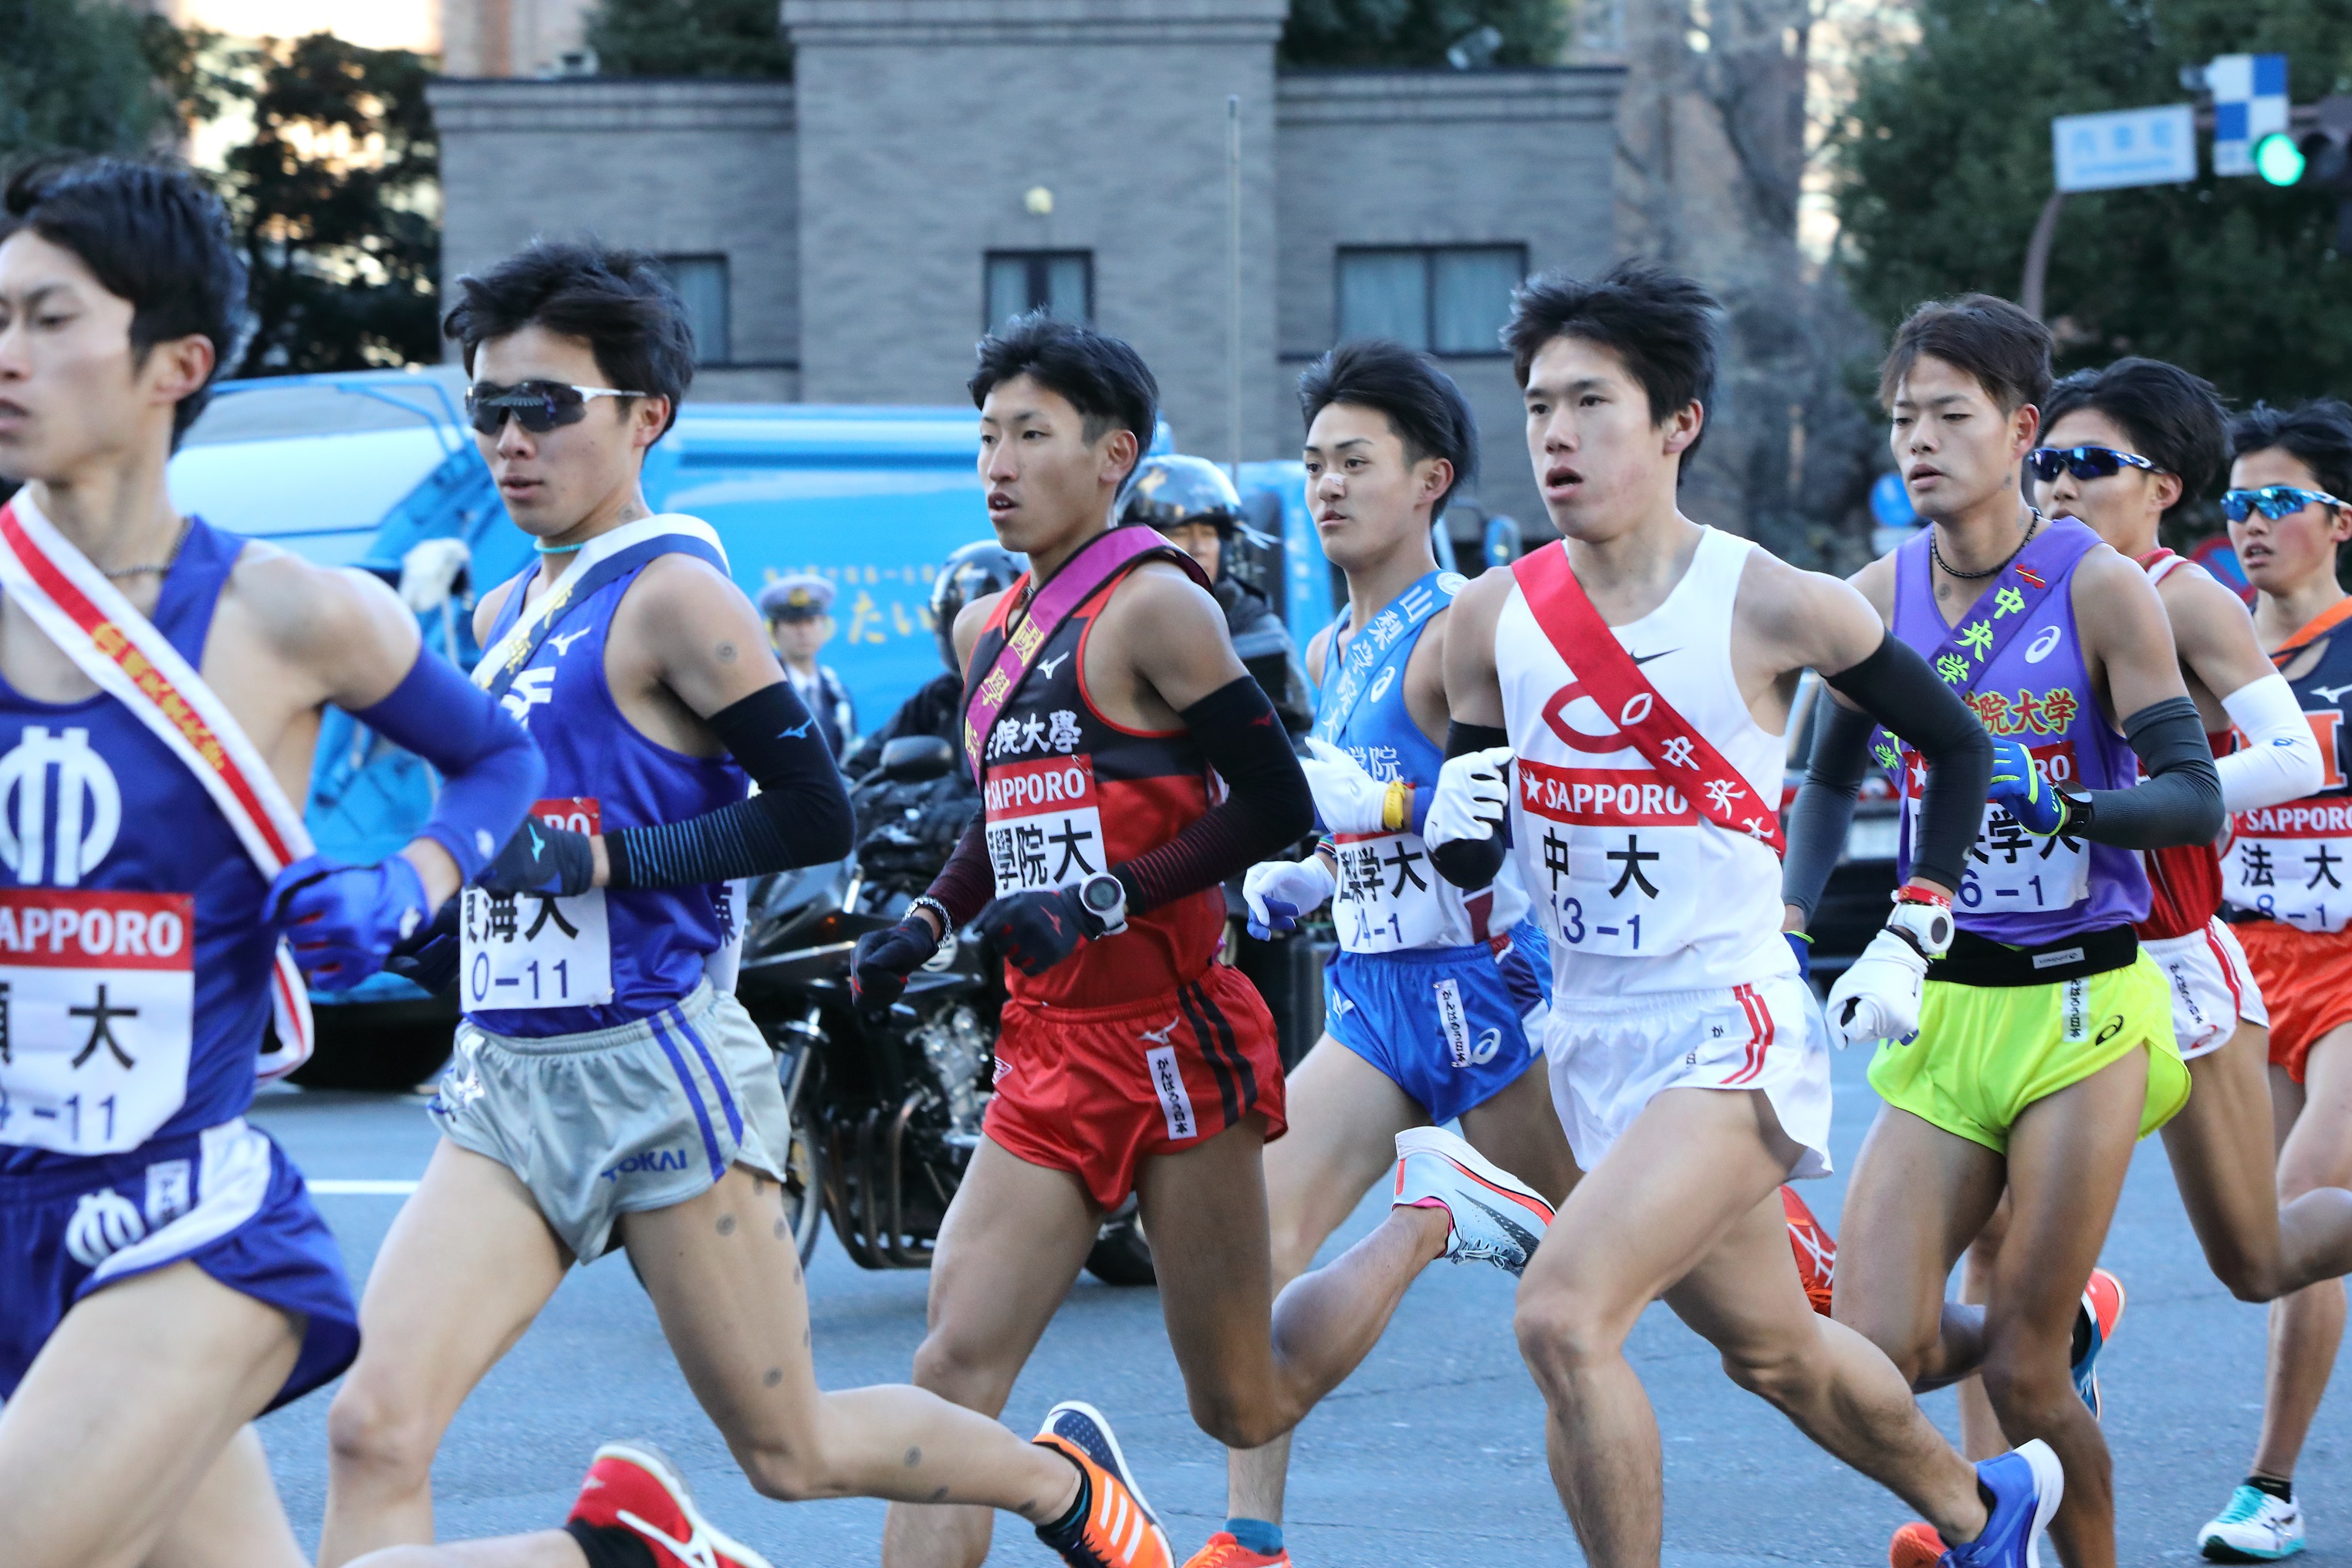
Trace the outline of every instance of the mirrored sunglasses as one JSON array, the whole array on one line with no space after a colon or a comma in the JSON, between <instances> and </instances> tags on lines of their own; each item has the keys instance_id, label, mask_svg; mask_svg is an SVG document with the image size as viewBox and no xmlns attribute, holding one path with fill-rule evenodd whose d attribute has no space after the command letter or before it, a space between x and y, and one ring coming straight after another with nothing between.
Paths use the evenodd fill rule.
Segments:
<instances>
[{"instance_id":1,"label":"mirrored sunglasses","mask_svg":"<svg viewBox=\"0 0 2352 1568\"><path fill-rule=\"evenodd\" d=\"M485 436L498 436L511 415L529 434L544 434L558 426L574 424L584 418L588 402L603 397L642 397L647 394L598 387L585 387L545 380L526 380L509 386L485 382L473 384L466 392L466 407L472 427Z\"/></svg>"},{"instance_id":2,"label":"mirrored sunglasses","mask_svg":"<svg viewBox=\"0 0 2352 1568\"><path fill-rule=\"evenodd\" d=\"M2039 447L2031 452L2026 459L2029 469L2037 481L2053 482L2063 470L2080 481L2114 476L2126 466L2156 473L2158 466L2143 457L2097 446L2080 446L2070 448Z\"/></svg>"},{"instance_id":3,"label":"mirrored sunglasses","mask_svg":"<svg viewBox=\"0 0 2352 1568\"><path fill-rule=\"evenodd\" d=\"M2276 521L2314 503L2339 509L2347 504L2326 492L2283 485L2273 485L2254 489L2233 489L2225 492L2220 504L2226 518L2232 522L2242 522L2252 511L2259 510L2264 517Z\"/></svg>"}]
</instances>

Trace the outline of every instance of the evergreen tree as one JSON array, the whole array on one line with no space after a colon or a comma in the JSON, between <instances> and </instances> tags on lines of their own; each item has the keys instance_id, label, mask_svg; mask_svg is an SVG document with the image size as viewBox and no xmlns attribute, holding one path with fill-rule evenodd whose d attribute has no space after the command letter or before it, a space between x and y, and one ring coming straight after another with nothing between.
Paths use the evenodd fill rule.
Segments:
<instances>
[{"instance_id":1,"label":"evergreen tree","mask_svg":"<svg viewBox=\"0 0 2352 1568\"><path fill-rule=\"evenodd\" d=\"M585 40L597 55L599 74L612 76L693 76L790 78L793 54L782 33L778 0L598 0L586 20Z\"/></svg>"},{"instance_id":2,"label":"evergreen tree","mask_svg":"<svg viewBox=\"0 0 2352 1568\"><path fill-rule=\"evenodd\" d=\"M166 125L172 104L158 87L142 40L150 22L121 6L97 0L0 0L0 164L11 164L28 155L55 151L131 153L141 151Z\"/></svg>"},{"instance_id":3,"label":"evergreen tree","mask_svg":"<svg viewBox=\"0 0 2352 1568\"><path fill-rule=\"evenodd\" d=\"M1505 65L1549 64L1557 61L1567 36L1567 6L1562 0L1293 0L1277 57L1285 66L1444 66L1449 47L1483 27L1493 26L1503 37L1493 62Z\"/></svg>"}]
</instances>

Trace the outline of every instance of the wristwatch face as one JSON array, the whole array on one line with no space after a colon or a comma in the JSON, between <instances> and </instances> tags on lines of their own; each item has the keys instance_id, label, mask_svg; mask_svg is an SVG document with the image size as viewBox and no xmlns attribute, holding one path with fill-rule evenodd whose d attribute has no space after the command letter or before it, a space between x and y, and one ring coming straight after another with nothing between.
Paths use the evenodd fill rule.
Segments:
<instances>
[{"instance_id":1,"label":"wristwatch face","mask_svg":"<svg viewBox=\"0 0 2352 1568\"><path fill-rule=\"evenodd\" d=\"M1081 890L1082 900L1088 909L1099 916L1107 917L1122 907L1124 902L1124 889L1115 877L1098 875L1087 879Z\"/></svg>"}]
</instances>

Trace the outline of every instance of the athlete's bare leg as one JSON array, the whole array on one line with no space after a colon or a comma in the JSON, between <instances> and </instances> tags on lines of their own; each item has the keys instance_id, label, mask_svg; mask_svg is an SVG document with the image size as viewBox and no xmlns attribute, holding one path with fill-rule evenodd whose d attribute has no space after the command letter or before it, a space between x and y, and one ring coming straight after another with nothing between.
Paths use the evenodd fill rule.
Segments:
<instances>
[{"instance_id":1,"label":"athlete's bare leg","mask_svg":"<svg viewBox=\"0 0 2352 1568\"><path fill-rule=\"evenodd\" d=\"M2346 1298L2343 1281L2330 1278L2280 1299L2272 1305L2263 1420L2252 1469L2255 1474L2291 1480L2299 1455L2331 1375L2346 1322ZM2305 1083L2296 1086L2282 1068L2271 1071L2279 1133L2278 1191L2282 1202L2295 1202L2316 1187L2352 1184L2352 1025L2324 1035L2306 1055Z\"/></svg>"},{"instance_id":2,"label":"athlete's bare leg","mask_svg":"<svg viewBox=\"0 0 2352 1568\"><path fill-rule=\"evenodd\" d=\"M562 1531L545 1531L526 1535L434 1546L404 1546L389 1548L356 1560L352 1568L587 1568L586 1558L573 1538Z\"/></svg>"},{"instance_id":3,"label":"athlete's bare leg","mask_svg":"<svg viewBox=\"0 0 2352 1568\"><path fill-rule=\"evenodd\" d=\"M1987 1519L1973 1471L1935 1432L1894 1367L1861 1337L1812 1313L1796 1273L1777 1189L1799 1157L1761 1094L1685 1088L1654 1099L1612 1151L1570 1194L1521 1284L1516 1323L1521 1347L1549 1405L1548 1447L1554 1479L1589 1562L1600 1568L1643 1568L1660 1560L1663 1500L1661 1449L1654 1415L1622 1346L1648 1302L1660 1296L1719 1350L1733 1379L1778 1405L1816 1442L1917 1507L1950 1540L1973 1540Z\"/></svg>"},{"instance_id":4,"label":"athlete's bare leg","mask_svg":"<svg viewBox=\"0 0 2352 1568\"><path fill-rule=\"evenodd\" d=\"M1960 1267L1959 1302L1980 1310L1989 1300L1993 1274L2011 1213L2011 1199L2005 1187L2000 1203L1984 1230L1968 1248ZM1979 1377L1972 1374L1960 1380L1957 1387L1962 1436L1961 1452L1971 1460L1988 1459L2013 1447L2006 1438Z\"/></svg>"},{"instance_id":5,"label":"athlete's bare leg","mask_svg":"<svg viewBox=\"0 0 2352 1568\"><path fill-rule=\"evenodd\" d=\"M303 1328L299 1319L224 1286L184 1260L100 1289L68 1310L0 1413L0 1513L10 1568L138 1568L168 1540L180 1563L205 1563L195 1528L209 1520L235 1542L273 1542L269 1520L236 1507L250 1471L223 1460L285 1383L298 1358ZM194 1517L183 1521L200 1492Z\"/></svg>"},{"instance_id":6,"label":"athlete's bare leg","mask_svg":"<svg viewBox=\"0 0 2352 1568\"><path fill-rule=\"evenodd\" d=\"M1990 1222L2004 1192L2007 1172L2003 1156L1898 1108L1882 1109L1859 1153L1843 1208L1833 1317L1879 1345L1916 1390L1940 1387L1971 1373L1981 1358L1981 1310L1946 1306L1943 1289L1955 1262Z\"/></svg>"},{"instance_id":7,"label":"athlete's bare leg","mask_svg":"<svg viewBox=\"0 0 2352 1568\"><path fill-rule=\"evenodd\" d=\"M416 1193L402 1206L372 1268L360 1309L363 1348L329 1411L330 1471L320 1568L332 1568L381 1547L434 1540L430 1468L444 1432L467 1394L521 1336L560 1284L571 1259L521 1183L506 1166L443 1140L436 1147Z\"/></svg>"},{"instance_id":8,"label":"athlete's bare leg","mask_svg":"<svg viewBox=\"0 0 2352 1568\"><path fill-rule=\"evenodd\" d=\"M1509 1086L1460 1116L1464 1138L1489 1161L1536 1189L1557 1207L1581 1178L1553 1100L1543 1058L1538 1054L1528 1070Z\"/></svg>"},{"instance_id":9,"label":"athlete's bare leg","mask_svg":"<svg viewBox=\"0 0 2352 1568\"><path fill-rule=\"evenodd\" d=\"M1001 1412L1019 1373L1074 1282L1099 1228L1100 1215L1075 1175L1024 1161L984 1136L944 1217L929 1280L928 1333L914 1358L913 1383L990 1418ZM994 1521L993 1510L980 1507L896 1505L888 1511L881 1552L885 1568L976 1568L987 1557ZM1160 1238L1152 1233L1156 1261Z\"/></svg>"},{"instance_id":10,"label":"athlete's bare leg","mask_svg":"<svg viewBox=\"0 0 2352 1568\"><path fill-rule=\"evenodd\" d=\"M199 1482L157 1545L148 1554L142 1568L304 1568L306 1561L293 1532L271 1476L267 1454L254 1427L248 1424L231 1439L212 1468Z\"/></svg>"}]
</instances>

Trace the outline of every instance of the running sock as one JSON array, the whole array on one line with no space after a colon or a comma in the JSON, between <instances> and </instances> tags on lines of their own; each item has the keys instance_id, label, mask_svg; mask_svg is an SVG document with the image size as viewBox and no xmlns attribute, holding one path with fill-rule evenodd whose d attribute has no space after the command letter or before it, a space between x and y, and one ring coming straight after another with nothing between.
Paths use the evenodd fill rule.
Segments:
<instances>
[{"instance_id":1,"label":"running sock","mask_svg":"<svg viewBox=\"0 0 2352 1568\"><path fill-rule=\"evenodd\" d=\"M2070 1340L2069 1366L2078 1365L2089 1349L2091 1337L2095 1326L2092 1313L2087 1307L2079 1307Z\"/></svg>"},{"instance_id":2,"label":"running sock","mask_svg":"<svg viewBox=\"0 0 2352 1568\"><path fill-rule=\"evenodd\" d=\"M1083 1469L1079 1469L1079 1488L1068 1510L1057 1520L1035 1527L1041 1542L1057 1550L1075 1543L1079 1540L1084 1523L1094 1505L1090 1479Z\"/></svg>"},{"instance_id":3,"label":"running sock","mask_svg":"<svg viewBox=\"0 0 2352 1568\"><path fill-rule=\"evenodd\" d=\"M1280 1555L1284 1548L1284 1532L1280 1523L1252 1518L1228 1518L1224 1528L1244 1549L1259 1555L1271 1557Z\"/></svg>"},{"instance_id":4,"label":"running sock","mask_svg":"<svg viewBox=\"0 0 2352 1568\"><path fill-rule=\"evenodd\" d=\"M657 1568L650 1545L634 1531L618 1525L595 1525L581 1520L569 1521L562 1529L575 1541L590 1568Z\"/></svg>"},{"instance_id":5,"label":"running sock","mask_svg":"<svg viewBox=\"0 0 2352 1568\"><path fill-rule=\"evenodd\" d=\"M2246 1479L2244 1484L2289 1504L2293 1501L2293 1485L2291 1479L2280 1479L2260 1475L2249 1475Z\"/></svg>"}]
</instances>

